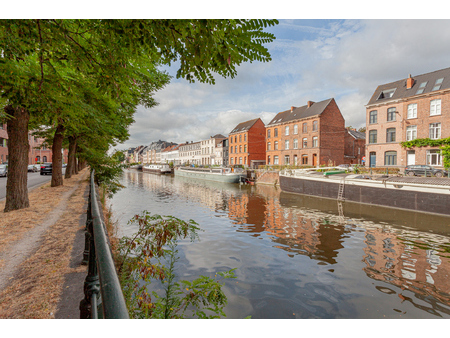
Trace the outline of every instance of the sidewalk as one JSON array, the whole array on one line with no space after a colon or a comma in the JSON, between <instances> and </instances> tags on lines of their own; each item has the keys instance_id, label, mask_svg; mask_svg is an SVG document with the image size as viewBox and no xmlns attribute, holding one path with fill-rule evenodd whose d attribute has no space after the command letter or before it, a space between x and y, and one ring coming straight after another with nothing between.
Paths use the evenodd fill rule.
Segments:
<instances>
[{"instance_id":1,"label":"sidewalk","mask_svg":"<svg viewBox=\"0 0 450 338\"><path fill-rule=\"evenodd\" d=\"M79 304L83 297L83 285L87 272L87 267L81 265L84 247L84 231L89 190L89 171L86 167L78 174L64 181L64 186L51 188L49 183L29 192L30 208L4 213L4 200L0 204L0 318L79 318Z\"/></svg>"}]
</instances>

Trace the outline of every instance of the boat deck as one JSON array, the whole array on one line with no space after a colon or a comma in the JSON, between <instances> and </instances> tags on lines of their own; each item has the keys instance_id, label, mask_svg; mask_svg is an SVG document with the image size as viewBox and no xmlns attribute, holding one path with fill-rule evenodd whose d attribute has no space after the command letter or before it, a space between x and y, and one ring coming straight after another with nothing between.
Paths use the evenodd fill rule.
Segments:
<instances>
[{"instance_id":1,"label":"boat deck","mask_svg":"<svg viewBox=\"0 0 450 338\"><path fill-rule=\"evenodd\" d=\"M351 174L336 174L328 176L327 175L328 179L333 179L340 180L349 176L353 178L357 178L354 176L361 176L360 178L365 179L363 178L371 179L377 181L383 181L403 183L418 184L440 186L450 186L450 178L446 177L439 178L437 177L419 177L415 176L411 177L407 176L406 177L400 176L392 176L386 177L386 175L371 175L373 176L363 174L359 175ZM325 177L322 172L311 172L307 174L309 175Z\"/></svg>"}]
</instances>

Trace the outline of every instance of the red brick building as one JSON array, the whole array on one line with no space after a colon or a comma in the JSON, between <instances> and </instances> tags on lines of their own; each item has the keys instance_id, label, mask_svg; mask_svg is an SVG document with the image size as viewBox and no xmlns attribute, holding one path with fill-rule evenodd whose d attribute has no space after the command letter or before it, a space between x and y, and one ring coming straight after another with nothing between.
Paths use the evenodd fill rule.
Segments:
<instances>
[{"instance_id":1,"label":"red brick building","mask_svg":"<svg viewBox=\"0 0 450 338\"><path fill-rule=\"evenodd\" d=\"M316 103L309 100L306 106L298 107L291 107L291 109L277 114L267 126L266 131L266 163L269 165L292 165L296 166L303 165L307 166L330 165L338 165L344 163L344 139L346 132L344 119L334 99L333 98Z\"/></svg>"},{"instance_id":2,"label":"red brick building","mask_svg":"<svg viewBox=\"0 0 450 338\"><path fill-rule=\"evenodd\" d=\"M364 132L360 132L356 130L349 127L346 131L344 139L344 164L363 164L362 159L365 155L365 148L366 138Z\"/></svg>"},{"instance_id":3,"label":"red brick building","mask_svg":"<svg viewBox=\"0 0 450 338\"><path fill-rule=\"evenodd\" d=\"M251 167L253 168L265 164L265 124L260 118L240 123L232 130L228 137L229 143L229 165L241 165L245 167Z\"/></svg>"},{"instance_id":4,"label":"red brick building","mask_svg":"<svg viewBox=\"0 0 450 338\"><path fill-rule=\"evenodd\" d=\"M366 107L366 136L367 140L366 151L366 164L372 167L381 166L404 167L409 164L425 164L437 167L443 167L441 150L437 147L425 147L406 149L401 147L400 142L423 138L438 139L450 137L450 68L412 77L411 75L407 78L378 86Z\"/></svg>"},{"instance_id":5,"label":"red brick building","mask_svg":"<svg viewBox=\"0 0 450 338\"><path fill-rule=\"evenodd\" d=\"M6 124L0 124L0 164L8 161L8 150L7 145L8 139L7 128Z\"/></svg>"}]
</instances>

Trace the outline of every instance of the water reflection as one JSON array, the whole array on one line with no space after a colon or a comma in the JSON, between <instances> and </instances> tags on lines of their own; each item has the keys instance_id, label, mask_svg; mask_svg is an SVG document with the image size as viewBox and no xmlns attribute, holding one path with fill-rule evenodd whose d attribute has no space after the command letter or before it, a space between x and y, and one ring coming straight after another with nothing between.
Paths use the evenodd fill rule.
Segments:
<instances>
[{"instance_id":1,"label":"water reflection","mask_svg":"<svg viewBox=\"0 0 450 338\"><path fill-rule=\"evenodd\" d=\"M226 283L229 304L227 311L228 317L241 318L250 314L254 318L430 318L442 317L450 318L450 291L449 287L450 257L450 218L346 202L339 206L336 201L284 193L271 186L243 186L210 182L170 176L160 176L132 171L127 171L122 184L129 186L112 199L114 213L131 215L145 209L162 214L171 214L177 217L194 219L206 230L199 244L187 244L182 247L181 271L185 276L234 267L238 268L238 278L236 284ZM129 233L134 229L124 228L121 233Z\"/></svg>"}]
</instances>

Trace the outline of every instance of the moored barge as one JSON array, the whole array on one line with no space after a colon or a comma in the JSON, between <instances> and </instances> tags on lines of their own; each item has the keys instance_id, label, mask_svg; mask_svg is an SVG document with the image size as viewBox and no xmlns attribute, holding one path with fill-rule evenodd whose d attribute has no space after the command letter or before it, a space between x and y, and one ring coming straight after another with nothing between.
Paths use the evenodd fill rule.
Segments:
<instances>
[{"instance_id":1,"label":"moored barge","mask_svg":"<svg viewBox=\"0 0 450 338\"><path fill-rule=\"evenodd\" d=\"M174 173L176 177L186 177L199 179L206 180L228 183L239 183L245 175L243 171L243 173L232 172L230 168L204 168L184 167L180 167L175 169Z\"/></svg>"},{"instance_id":2,"label":"moored barge","mask_svg":"<svg viewBox=\"0 0 450 338\"><path fill-rule=\"evenodd\" d=\"M172 171L169 165L167 164L153 164L149 165L146 165L142 167L143 172L147 172L155 174L170 174Z\"/></svg>"},{"instance_id":3,"label":"moored barge","mask_svg":"<svg viewBox=\"0 0 450 338\"><path fill-rule=\"evenodd\" d=\"M281 190L287 192L333 199L402 209L446 215L450 215L450 179L446 178L389 177L385 176L374 178L364 175L337 173L324 175L324 173L313 170L295 169L297 170L284 170L280 172L279 179Z\"/></svg>"}]
</instances>

